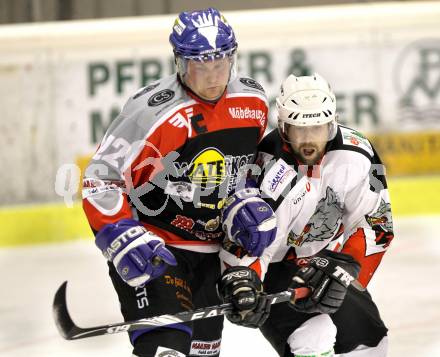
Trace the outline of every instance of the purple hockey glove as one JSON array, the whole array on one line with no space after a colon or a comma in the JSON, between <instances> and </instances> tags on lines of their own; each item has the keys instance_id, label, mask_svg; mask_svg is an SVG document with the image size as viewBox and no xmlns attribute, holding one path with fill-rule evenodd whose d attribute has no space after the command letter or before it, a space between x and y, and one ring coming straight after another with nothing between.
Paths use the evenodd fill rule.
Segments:
<instances>
[{"instance_id":1,"label":"purple hockey glove","mask_svg":"<svg viewBox=\"0 0 440 357\"><path fill-rule=\"evenodd\" d=\"M130 219L124 219L114 224L109 224L105 226L97 233L95 242L98 247L106 258L113 263L118 273L127 284L133 287L141 285L162 275L166 270L169 265L177 265L177 262L173 254L166 248L163 240L152 232L146 230L138 221Z\"/></svg>"},{"instance_id":2,"label":"purple hockey glove","mask_svg":"<svg viewBox=\"0 0 440 357\"><path fill-rule=\"evenodd\" d=\"M223 228L229 239L234 242L242 246L252 256L261 256L265 248L269 246L275 238L276 234L276 218L272 209L260 196L260 192L258 188L245 188L228 197L222 211L223 221Z\"/></svg>"}]
</instances>

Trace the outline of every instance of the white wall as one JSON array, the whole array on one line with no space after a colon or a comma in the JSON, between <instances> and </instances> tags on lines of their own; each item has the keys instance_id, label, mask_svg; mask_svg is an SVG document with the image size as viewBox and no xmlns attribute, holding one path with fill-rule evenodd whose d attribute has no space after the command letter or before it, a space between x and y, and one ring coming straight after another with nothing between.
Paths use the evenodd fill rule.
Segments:
<instances>
[{"instance_id":1,"label":"white wall","mask_svg":"<svg viewBox=\"0 0 440 357\"><path fill-rule=\"evenodd\" d=\"M56 170L61 164L74 163L93 152L103 132L97 124L108 125L112 110L116 113L127 97L155 74L163 76L173 72L171 52L167 39L175 16L159 16L108 20L5 26L0 26L0 105L2 116L0 120L1 163L0 178L0 204L57 199L53 189ZM440 128L440 42L440 2L409 2L269 10L225 13L238 38L240 55L239 64L241 73L255 78L265 87L269 98L273 100L283 78L292 71L297 74L317 71L329 80L337 94L341 121L366 132ZM401 100L407 98L406 106L401 106Z\"/></svg>"}]
</instances>

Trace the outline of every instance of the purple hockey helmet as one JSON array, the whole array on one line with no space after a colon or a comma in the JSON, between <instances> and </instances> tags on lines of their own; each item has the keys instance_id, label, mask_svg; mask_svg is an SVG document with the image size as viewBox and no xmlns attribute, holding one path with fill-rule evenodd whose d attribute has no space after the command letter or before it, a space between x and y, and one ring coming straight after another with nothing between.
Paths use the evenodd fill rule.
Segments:
<instances>
[{"instance_id":1,"label":"purple hockey helmet","mask_svg":"<svg viewBox=\"0 0 440 357\"><path fill-rule=\"evenodd\" d=\"M237 44L233 30L224 17L217 9L213 8L207 8L209 9L190 12L181 12L175 21L172 32L169 38L171 44L176 58L180 57L186 59L190 59L203 61L221 58L234 53L237 47Z\"/></svg>"}]
</instances>

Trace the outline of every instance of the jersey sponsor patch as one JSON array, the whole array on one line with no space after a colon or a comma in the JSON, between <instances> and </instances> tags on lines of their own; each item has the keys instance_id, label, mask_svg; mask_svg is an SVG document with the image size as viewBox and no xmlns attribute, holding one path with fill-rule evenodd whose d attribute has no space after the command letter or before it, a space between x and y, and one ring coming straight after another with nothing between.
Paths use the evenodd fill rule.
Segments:
<instances>
[{"instance_id":1,"label":"jersey sponsor patch","mask_svg":"<svg viewBox=\"0 0 440 357\"><path fill-rule=\"evenodd\" d=\"M253 119L259 121L261 126L265 126L266 117L266 113L262 110L251 109L248 107L242 108L244 107L231 107L230 109L229 107L229 112L232 118L235 119Z\"/></svg>"},{"instance_id":2,"label":"jersey sponsor patch","mask_svg":"<svg viewBox=\"0 0 440 357\"><path fill-rule=\"evenodd\" d=\"M168 181L164 191L165 194L175 196L181 197L183 201L188 202L192 202L194 198L194 193L196 188L195 184L183 181L171 182L173 181Z\"/></svg>"},{"instance_id":3,"label":"jersey sponsor patch","mask_svg":"<svg viewBox=\"0 0 440 357\"><path fill-rule=\"evenodd\" d=\"M355 130L347 128L341 127L340 127L342 135L343 143L345 145L347 145L361 148L367 152L372 156L374 155L372 147L370 143L367 138L360 133Z\"/></svg>"},{"instance_id":4,"label":"jersey sponsor patch","mask_svg":"<svg viewBox=\"0 0 440 357\"><path fill-rule=\"evenodd\" d=\"M165 89L156 93L150 97L148 101L148 105L153 107L158 106L169 101L175 96L175 92L169 89Z\"/></svg>"},{"instance_id":5,"label":"jersey sponsor patch","mask_svg":"<svg viewBox=\"0 0 440 357\"><path fill-rule=\"evenodd\" d=\"M260 91L264 92L264 88L257 82L254 80L250 78L240 78L239 81L246 86L256 89Z\"/></svg>"},{"instance_id":6,"label":"jersey sponsor patch","mask_svg":"<svg viewBox=\"0 0 440 357\"><path fill-rule=\"evenodd\" d=\"M291 167L283 160L279 159L272 167L266 175L262 183L262 189L264 194L276 201L280 196L290 182L295 178L297 174L295 170Z\"/></svg>"},{"instance_id":7,"label":"jersey sponsor patch","mask_svg":"<svg viewBox=\"0 0 440 357\"><path fill-rule=\"evenodd\" d=\"M84 199L92 196L111 191L120 191L122 192L125 188L125 182L121 181L101 180L92 178L84 178L83 181L82 196Z\"/></svg>"},{"instance_id":8,"label":"jersey sponsor patch","mask_svg":"<svg viewBox=\"0 0 440 357\"><path fill-rule=\"evenodd\" d=\"M210 341L194 340L191 342L191 346L190 355L193 356L211 356L220 354L221 339L217 339L219 340Z\"/></svg>"}]
</instances>

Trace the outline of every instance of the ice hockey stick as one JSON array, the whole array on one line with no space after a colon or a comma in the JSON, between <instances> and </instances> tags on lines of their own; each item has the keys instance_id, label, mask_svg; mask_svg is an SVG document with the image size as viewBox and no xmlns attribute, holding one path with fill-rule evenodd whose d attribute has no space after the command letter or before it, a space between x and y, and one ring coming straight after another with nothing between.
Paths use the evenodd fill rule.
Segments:
<instances>
[{"instance_id":1,"label":"ice hockey stick","mask_svg":"<svg viewBox=\"0 0 440 357\"><path fill-rule=\"evenodd\" d=\"M185 311L174 314L167 314L154 317L125 322L115 323L85 328L81 328L74 323L69 313L67 306L66 295L67 281L65 281L58 289L55 295L53 303L53 313L56 325L62 337L68 340L73 340L96 336L132 331L140 329L158 327L223 315L232 309L232 304L229 303L206 307L190 311ZM267 295L272 304L284 302L294 299L301 298L308 296L310 291L309 288L302 287L294 290L293 292L289 291L284 291L274 294Z\"/></svg>"}]
</instances>

